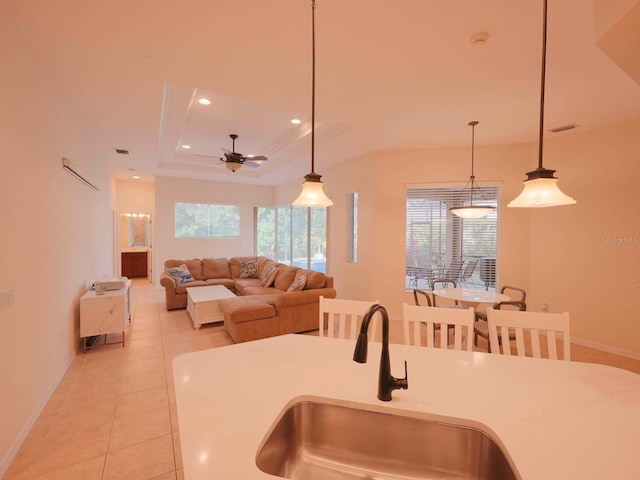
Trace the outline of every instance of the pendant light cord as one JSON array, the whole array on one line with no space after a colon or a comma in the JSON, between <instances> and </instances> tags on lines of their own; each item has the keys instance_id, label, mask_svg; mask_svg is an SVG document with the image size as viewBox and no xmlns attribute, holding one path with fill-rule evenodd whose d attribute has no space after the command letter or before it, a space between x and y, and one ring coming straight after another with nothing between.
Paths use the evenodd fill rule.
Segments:
<instances>
[{"instance_id":1,"label":"pendant light cord","mask_svg":"<svg viewBox=\"0 0 640 480\"><path fill-rule=\"evenodd\" d=\"M547 25L547 0L543 0L543 26L542 49L541 85L540 102L539 138L539 157L538 168L543 170L543 143L544 121L545 84L546 62Z\"/></svg>"},{"instance_id":2,"label":"pendant light cord","mask_svg":"<svg viewBox=\"0 0 640 480\"><path fill-rule=\"evenodd\" d=\"M312 105L311 128L311 172L315 173L314 163L315 141L315 70L315 66L316 62L315 57L316 50L315 49L315 14L316 4L315 0L312 0Z\"/></svg>"},{"instance_id":3,"label":"pendant light cord","mask_svg":"<svg viewBox=\"0 0 640 480\"><path fill-rule=\"evenodd\" d=\"M474 172L474 159L475 137L475 126L480 122L476 121L471 121L468 125L472 127L472 141L471 164L470 188L470 205L473 206L473 196L475 179Z\"/></svg>"}]
</instances>

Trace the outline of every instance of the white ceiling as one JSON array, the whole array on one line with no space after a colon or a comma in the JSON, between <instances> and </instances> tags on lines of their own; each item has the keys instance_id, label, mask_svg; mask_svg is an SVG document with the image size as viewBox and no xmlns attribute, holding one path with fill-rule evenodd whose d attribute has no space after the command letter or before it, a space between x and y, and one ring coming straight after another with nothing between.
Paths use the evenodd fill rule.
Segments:
<instances>
[{"instance_id":1,"label":"white ceiling","mask_svg":"<svg viewBox=\"0 0 640 480\"><path fill-rule=\"evenodd\" d=\"M88 147L119 178L130 178L133 169L145 179L160 175L275 185L301 177L310 171L311 63L311 0L111 0L102 2L82 0L3 0L0 7L84 128ZM542 0L384 0L317 0L316 21L317 73L316 131L316 172L369 151L469 145L469 120L481 121L476 131L476 145L536 141L538 128L542 22ZM640 117L640 87L594 45L594 0L549 0L546 108L546 128L574 123L586 129ZM267 155L270 160L257 169L244 167L234 174L199 154L220 156L222 147L231 149L230 133L238 134L236 152ZM479 32L488 32L489 40L483 47L473 46L469 38ZM214 102L206 108L194 101L204 95ZM129 149L129 156L117 155L114 148ZM294 117L304 120L300 127L288 123ZM180 147L184 142L192 146L188 152Z\"/></svg>"}]
</instances>

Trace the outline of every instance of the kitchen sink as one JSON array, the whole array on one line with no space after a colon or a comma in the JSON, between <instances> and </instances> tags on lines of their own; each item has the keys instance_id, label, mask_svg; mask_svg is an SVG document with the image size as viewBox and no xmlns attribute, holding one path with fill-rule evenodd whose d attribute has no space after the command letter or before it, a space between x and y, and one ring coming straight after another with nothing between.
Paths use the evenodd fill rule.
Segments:
<instances>
[{"instance_id":1,"label":"kitchen sink","mask_svg":"<svg viewBox=\"0 0 640 480\"><path fill-rule=\"evenodd\" d=\"M266 473L288 479L327 480L374 479L378 480L413 479L520 479L505 453L489 434L474 426L464 425L464 420L422 418L421 414L394 410L373 411L370 405L357 406L341 404L330 399L310 400L293 401L285 408L263 440L257 452L256 463L259 469Z\"/></svg>"}]
</instances>

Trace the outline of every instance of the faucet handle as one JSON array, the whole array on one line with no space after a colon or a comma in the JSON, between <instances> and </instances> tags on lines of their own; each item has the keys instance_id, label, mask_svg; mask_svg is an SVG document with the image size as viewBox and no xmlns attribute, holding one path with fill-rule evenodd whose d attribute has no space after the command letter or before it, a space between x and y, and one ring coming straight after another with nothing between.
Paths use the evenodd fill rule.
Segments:
<instances>
[{"instance_id":1,"label":"faucet handle","mask_svg":"<svg viewBox=\"0 0 640 480\"><path fill-rule=\"evenodd\" d=\"M405 377L403 378L398 378L394 379L395 381L395 385L399 388L404 389L408 389L408 369L407 362L405 359L404 363L405 371Z\"/></svg>"}]
</instances>

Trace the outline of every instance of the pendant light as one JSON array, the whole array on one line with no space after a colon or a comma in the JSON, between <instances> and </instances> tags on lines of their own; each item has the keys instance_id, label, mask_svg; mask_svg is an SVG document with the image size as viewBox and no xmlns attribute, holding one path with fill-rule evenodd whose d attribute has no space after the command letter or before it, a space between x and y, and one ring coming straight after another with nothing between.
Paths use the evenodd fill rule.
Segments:
<instances>
[{"instance_id":1,"label":"pendant light","mask_svg":"<svg viewBox=\"0 0 640 480\"><path fill-rule=\"evenodd\" d=\"M318 207L327 207L333 205L333 201L325 195L320 175L314 172L315 136L315 12L316 4L314 0L312 2L312 106L311 129L311 172L305 176L301 193L293 203L294 206Z\"/></svg>"},{"instance_id":2,"label":"pendant light","mask_svg":"<svg viewBox=\"0 0 640 480\"><path fill-rule=\"evenodd\" d=\"M546 59L547 17L547 0L543 0L543 15L544 19L543 28L542 63L540 106L539 135L538 168L526 174L527 178L524 182L524 188L520 195L509 203L507 207L536 208L574 204L577 201L566 195L558 188L557 183L558 179L554 176L555 170L545 169L542 164L543 148L544 114L545 81Z\"/></svg>"},{"instance_id":3,"label":"pendant light","mask_svg":"<svg viewBox=\"0 0 640 480\"><path fill-rule=\"evenodd\" d=\"M455 206L450 208L451 212L461 218L470 219L481 218L487 215L497 207L484 205L473 205L474 195L474 186L483 198L482 191L475 180L474 171L474 154L475 132L475 127L480 122L476 121L472 121L468 125L472 127L472 142L471 165L471 174L469 182L465 186L460 196L463 196L468 185L470 188L469 201L469 205Z\"/></svg>"}]
</instances>

